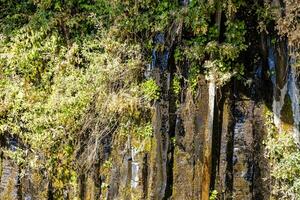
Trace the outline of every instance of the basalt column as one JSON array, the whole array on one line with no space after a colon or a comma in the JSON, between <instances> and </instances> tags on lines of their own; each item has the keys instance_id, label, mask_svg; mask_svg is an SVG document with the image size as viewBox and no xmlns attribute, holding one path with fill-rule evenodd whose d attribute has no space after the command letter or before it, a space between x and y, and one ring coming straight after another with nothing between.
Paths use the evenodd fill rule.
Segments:
<instances>
[{"instance_id":1,"label":"basalt column","mask_svg":"<svg viewBox=\"0 0 300 200\"><path fill-rule=\"evenodd\" d=\"M179 110L180 114L177 121L176 142L174 157L174 191L173 195L174 199L208 199L209 195L209 190L211 167L211 150L212 130L213 108L211 104L214 104L214 88L209 88L209 83L206 81L204 76L202 76L199 82L195 97L192 92L187 90L185 100L182 104Z\"/></svg>"},{"instance_id":2,"label":"basalt column","mask_svg":"<svg viewBox=\"0 0 300 200\"><path fill-rule=\"evenodd\" d=\"M163 199L165 196L167 185L167 175L168 151L170 147L169 128L170 130L169 106L170 82L171 76L168 68L169 54L169 49L158 49L165 44L165 38L164 34L158 34L155 39L157 45L157 49L153 51L152 75L160 89L160 99L154 103L154 111L153 122L154 136L152 144L150 166L149 199Z\"/></svg>"}]
</instances>

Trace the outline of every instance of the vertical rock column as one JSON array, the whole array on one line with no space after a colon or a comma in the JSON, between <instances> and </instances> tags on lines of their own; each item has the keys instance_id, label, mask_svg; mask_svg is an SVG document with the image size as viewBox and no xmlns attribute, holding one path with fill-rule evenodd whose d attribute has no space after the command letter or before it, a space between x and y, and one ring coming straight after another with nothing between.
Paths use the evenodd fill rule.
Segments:
<instances>
[{"instance_id":1,"label":"vertical rock column","mask_svg":"<svg viewBox=\"0 0 300 200\"><path fill-rule=\"evenodd\" d=\"M220 144L220 148L219 165L216 172L215 188L219 194L221 199L230 199L232 195L232 189L233 167L232 163L233 153L233 134L234 120L234 116L232 112L233 107L233 103L230 99L229 94L222 94L227 95L226 99L223 105L223 111L224 112L220 113L222 118Z\"/></svg>"},{"instance_id":2,"label":"vertical rock column","mask_svg":"<svg viewBox=\"0 0 300 200\"><path fill-rule=\"evenodd\" d=\"M127 200L131 198L131 192L130 187L131 189L132 171L132 167L131 148L131 144L130 137L128 137L127 142L123 143L127 140L124 137L120 136L120 138L116 137L115 141L114 148L111 155L112 157L112 163L113 161L111 172L110 182L108 190L108 194L107 199L122 199Z\"/></svg>"},{"instance_id":3,"label":"vertical rock column","mask_svg":"<svg viewBox=\"0 0 300 200\"><path fill-rule=\"evenodd\" d=\"M202 192L202 196L201 194L202 199L209 199L210 191L210 183L212 167L212 145L214 116L215 96L216 90L216 86L214 78L213 78L209 80L208 89L208 97L209 95L208 102L208 109L207 122L207 126L205 130L204 131L204 143L203 168L203 175Z\"/></svg>"},{"instance_id":4,"label":"vertical rock column","mask_svg":"<svg viewBox=\"0 0 300 200\"><path fill-rule=\"evenodd\" d=\"M154 136L152 152L151 153L151 159L150 184L150 199L163 199L165 193L167 182L167 159L169 144L169 110L168 93L170 82L169 84L170 74L168 73L162 73L156 70L155 73L155 78L157 83L161 89L161 100L155 103L155 113L153 117Z\"/></svg>"},{"instance_id":5,"label":"vertical rock column","mask_svg":"<svg viewBox=\"0 0 300 200\"><path fill-rule=\"evenodd\" d=\"M254 102L250 99L242 95L241 95L235 103L234 118L235 116L233 151L233 156L232 160L233 168L233 198L243 200L252 199L252 190L253 168L253 125L252 127L253 116Z\"/></svg>"},{"instance_id":6,"label":"vertical rock column","mask_svg":"<svg viewBox=\"0 0 300 200\"><path fill-rule=\"evenodd\" d=\"M219 165L217 169L215 187L219 194L221 199L228 199L245 200L257 198L262 198L262 192L264 188L253 188L259 186L254 184L254 182L264 183L262 179L266 177L264 171L258 172L265 166L262 166L263 160L256 160L263 158L262 142L263 138L260 134L264 134L263 123L263 108L256 108L254 99L243 93L243 89L239 88L239 92L234 94L229 94L224 102L222 117L222 128L221 133ZM255 127L259 128L260 132L255 132ZM254 152L258 153L256 155L257 159L254 158ZM253 116L257 114L257 121ZM258 134L254 137L254 133Z\"/></svg>"},{"instance_id":7,"label":"vertical rock column","mask_svg":"<svg viewBox=\"0 0 300 200\"><path fill-rule=\"evenodd\" d=\"M152 76L160 89L160 99L154 103L154 111L153 122L154 134L153 143L151 151L150 165L149 196L150 199L163 199L165 196L167 185L167 170L168 154L170 138L169 137L169 125L170 121L169 116L169 94L171 77L168 68L169 54L169 50L164 47L164 49L156 50L155 48L153 51ZM157 45L157 49L165 45L165 38L164 34L159 33L155 38L155 42Z\"/></svg>"},{"instance_id":8,"label":"vertical rock column","mask_svg":"<svg viewBox=\"0 0 300 200\"><path fill-rule=\"evenodd\" d=\"M271 183L270 176L270 167L269 160L265 157L266 153L265 145L264 145L263 141L265 141L267 137L267 130L265 125L266 121L265 113L266 111L266 105L262 102L257 102L254 109L253 122L254 152L253 158L254 156L254 161L253 184L253 199L270 199L271 186L270 181Z\"/></svg>"},{"instance_id":9,"label":"vertical rock column","mask_svg":"<svg viewBox=\"0 0 300 200\"><path fill-rule=\"evenodd\" d=\"M212 107L214 103L214 88L210 88L208 83L203 76L201 76L195 96L193 96L191 91L187 91L186 94L185 100L181 105L179 118L177 120L176 137L176 141L174 157L174 172L173 199L208 199L209 195L209 191L211 167L211 137L212 131L213 109Z\"/></svg>"}]
</instances>

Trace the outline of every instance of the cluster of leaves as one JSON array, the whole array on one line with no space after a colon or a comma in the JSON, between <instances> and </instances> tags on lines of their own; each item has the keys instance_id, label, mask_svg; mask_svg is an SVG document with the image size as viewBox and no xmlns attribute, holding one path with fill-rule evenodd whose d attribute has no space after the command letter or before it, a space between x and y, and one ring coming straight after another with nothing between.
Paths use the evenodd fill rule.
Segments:
<instances>
[{"instance_id":1,"label":"cluster of leaves","mask_svg":"<svg viewBox=\"0 0 300 200\"><path fill-rule=\"evenodd\" d=\"M218 85L224 85L228 80L234 76L240 77L244 72L244 66L237 61L241 52L243 52L247 47L245 40L246 28L244 22L236 18L235 15L238 10L244 3L244 1L238 1L234 3L230 1L221 5L219 2L208 4L203 2L193 1L189 6L189 10L187 11L187 15L184 20L186 28L191 30L189 38L183 40L181 45L179 45L175 52L175 59L177 64L182 64L182 61L186 60L190 63L189 78L189 83L192 89L196 87L200 73L206 73L208 79L213 78ZM227 17L227 21L225 22L215 18L221 17L221 13L225 13ZM224 32L220 30L223 23L226 28ZM218 17L218 12L220 13Z\"/></svg>"},{"instance_id":2,"label":"cluster of leaves","mask_svg":"<svg viewBox=\"0 0 300 200\"><path fill-rule=\"evenodd\" d=\"M210 195L209 200L217 200L218 198L218 194L217 190L214 190L210 192Z\"/></svg>"},{"instance_id":3,"label":"cluster of leaves","mask_svg":"<svg viewBox=\"0 0 300 200\"><path fill-rule=\"evenodd\" d=\"M153 79L150 79L148 80L143 83L142 83L141 87L142 91L143 92L146 99L152 101L150 100L155 100L159 99L159 95L160 89L156 83Z\"/></svg>"},{"instance_id":4,"label":"cluster of leaves","mask_svg":"<svg viewBox=\"0 0 300 200\"><path fill-rule=\"evenodd\" d=\"M296 0L284 0L285 6L284 14L280 16L277 22L277 28L280 34L282 35L286 35L289 39L289 41L290 45L294 45L298 47L299 49L300 41L300 23L299 16L300 8Z\"/></svg>"},{"instance_id":5,"label":"cluster of leaves","mask_svg":"<svg viewBox=\"0 0 300 200\"><path fill-rule=\"evenodd\" d=\"M278 133L278 131L274 124L272 123L273 119L272 113L269 110L266 114L266 124L268 135L265 141L266 149L266 156L270 161L270 170L273 183L274 182L272 190L273 195L278 198L283 199L300 199L300 179L298 175L300 172L300 150L293 136L290 132L286 132Z\"/></svg>"},{"instance_id":6,"label":"cluster of leaves","mask_svg":"<svg viewBox=\"0 0 300 200\"><path fill-rule=\"evenodd\" d=\"M296 0L283 0L281 4L279 1L269 2L265 1L264 6L257 6L257 14L260 21L259 24L259 28L263 31L268 33L274 32L274 30L269 30L274 28L275 24L275 29L279 37L288 38L288 44L290 48L290 54L291 58L293 58L295 62L293 64L299 68L299 62L300 54L299 56L300 40L300 23L299 16L300 8L298 5Z\"/></svg>"}]
</instances>

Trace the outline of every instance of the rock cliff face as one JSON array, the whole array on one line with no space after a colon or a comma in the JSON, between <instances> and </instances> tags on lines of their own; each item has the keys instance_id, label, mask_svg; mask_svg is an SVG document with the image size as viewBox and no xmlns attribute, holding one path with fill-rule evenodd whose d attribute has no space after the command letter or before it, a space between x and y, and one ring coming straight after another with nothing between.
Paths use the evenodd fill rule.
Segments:
<instances>
[{"instance_id":1,"label":"rock cliff face","mask_svg":"<svg viewBox=\"0 0 300 200\"><path fill-rule=\"evenodd\" d=\"M151 142L151 150L147 152L140 152L131 145L130 137L125 143L115 140L108 157L112 158L112 168L104 174L99 171L100 179L93 173L82 179L81 190L81 199L209 199L210 191L217 190L220 199L235 199L239 200L258 199L269 199L270 186L268 162L264 156L264 147L263 140L266 135L264 114L266 107L272 107L279 127L292 130L295 134L295 139L299 139L299 86L292 67L288 66L285 58L277 58L286 55L281 53L282 49L276 52L277 59L272 60L273 55L269 55L269 64L275 63L276 73L275 83L272 88L270 82L264 82L261 77L262 72L258 75L253 72L253 82L249 88L237 80L231 82L223 88L210 88L216 87L202 77L195 95L185 88L184 80L182 84L182 93L177 97L171 93L170 86L172 79L172 71L157 67L153 69L152 74L161 89L162 95L161 100L155 102L153 118L154 136ZM9 160L2 158L2 168L0 188L2 199L17 199L18 184L18 168ZM35 199L31 189L24 180L23 187L27 190L25 199ZM174 104L177 99L181 102L179 107ZM271 96L274 90L274 97Z\"/></svg>"},{"instance_id":2,"label":"rock cliff face","mask_svg":"<svg viewBox=\"0 0 300 200\"><path fill-rule=\"evenodd\" d=\"M171 93L170 87L172 79L172 69L170 69L172 56L168 57L161 55L155 56L164 59L169 59L169 68L158 66L153 68L152 75L161 89L163 95L161 99L155 103L153 122L154 130L154 136L152 140L150 153L138 153L128 145L129 158L121 161L116 166L124 166L112 172L126 179L123 184L128 183L126 196L116 187L109 187L109 193L115 195L113 199L209 199L210 191L217 190L220 199L270 199L271 184L269 164L265 156L265 146L263 141L267 135L265 113L267 109L272 109L276 119L280 121L278 126L295 131L295 136L298 137L299 128L296 123L298 114L297 109L299 95L298 92L299 84L296 78L292 66L288 63L287 48L280 40L279 45L269 46L263 53L263 48L260 49L262 55L267 55L267 66L275 69L274 78L265 79L263 70L266 66L252 66L247 73L252 74L252 82L248 85L236 79L221 88L217 88L203 76L199 82L199 86L194 94L185 88L185 82L181 81L182 91L178 97ZM122 181L113 180L113 185L122 185ZM290 99L282 101L282 105L278 105L278 101L285 98ZM175 106L176 99L180 102L180 106ZM155 62L158 63L167 63L167 61ZM285 93L280 92L285 87ZM133 157L130 152L135 152Z\"/></svg>"},{"instance_id":3,"label":"rock cliff face","mask_svg":"<svg viewBox=\"0 0 300 200\"><path fill-rule=\"evenodd\" d=\"M179 34L176 26L172 33L158 34L153 41L157 44L166 46L162 52L153 50L152 63L148 75L153 78L160 89L160 99L153 102L153 116L152 120L153 134L146 151L137 149L132 145L135 141L128 137L108 135L101 140L98 161L88 173L79 176L79 186L78 191L71 191L66 190L65 199L71 199L75 193L82 199L151 199L155 200L164 199L197 199L208 200L212 191L217 190L219 199L249 200L270 199L271 181L269 171L269 163L265 156L265 146L263 141L267 135L265 113L268 108L273 111L275 124L279 130L287 130L293 132L295 140L300 140L299 129L300 125L299 90L299 81L295 69L291 64L296 61L289 57L289 51L298 51L294 47L290 47L285 39L278 37L274 45L264 33L259 33L253 30L252 24L248 24L249 34L248 42L252 43L242 59L246 68L245 72L248 78L247 82L243 79L234 79L222 86L217 86L213 80L208 80L203 74L198 81L198 87L193 91L188 89L186 80L189 72L189 66L188 61L178 69L174 67L174 47ZM0 199L38 199L34 196L39 190L37 184L42 188L51 190L51 180L43 180L33 183L34 172L28 172L20 183L18 166L6 157L1 157ZM175 94L171 87L176 70L181 70L180 90L179 94ZM45 198L52 199L50 192L44 194ZM259 56L260 62L254 63L255 56ZM17 195L21 187L23 194ZM7 143L2 145L12 145Z\"/></svg>"},{"instance_id":4,"label":"rock cliff face","mask_svg":"<svg viewBox=\"0 0 300 200\"><path fill-rule=\"evenodd\" d=\"M172 56L156 55L155 59L169 59L169 61L160 61L161 65L168 63L168 67L158 66L153 68L152 75L161 89L162 97L159 101L155 102L155 106L153 118L154 136L152 140L150 153L137 153L127 145L128 152L135 152L135 154L115 165L122 166L117 173L125 179L128 184L126 196L116 187L109 187L110 193L115 195L113 199L209 199L210 191L217 190L220 199L270 199L271 184L269 164L265 156L265 146L263 141L267 135L265 113L267 109L273 110L275 120L279 121L278 126L295 132L295 138L299 137L298 114L299 83L294 73L293 68L288 61L287 44L280 41L275 46L271 46L268 41L262 41L268 43L268 47L264 49L262 44L258 44L261 55L266 55L266 66L249 66L247 73L252 76L252 81L248 85L239 80L234 80L219 89L203 76L195 93L186 89L184 79L181 83L181 93L177 96L171 92L170 87L172 80ZM272 67L276 71L272 77L266 79L264 69ZM122 181L114 180L114 184L122 185ZM176 99L180 102L179 106L175 104Z\"/></svg>"}]
</instances>

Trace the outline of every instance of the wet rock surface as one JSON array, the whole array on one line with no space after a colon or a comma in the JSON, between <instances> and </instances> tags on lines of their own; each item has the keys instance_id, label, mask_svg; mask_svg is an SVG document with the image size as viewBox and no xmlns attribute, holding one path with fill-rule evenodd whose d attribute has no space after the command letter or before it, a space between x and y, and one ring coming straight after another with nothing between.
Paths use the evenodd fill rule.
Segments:
<instances>
[{"instance_id":1,"label":"wet rock surface","mask_svg":"<svg viewBox=\"0 0 300 200\"><path fill-rule=\"evenodd\" d=\"M299 102L299 78L296 70L292 65L295 61L288 57L288 48L286 39L278 38L273 45L271 39L262 33L260 43L261 59L254 65L247 63L248 57L244 58L246 75L238 78L234 77L229 83L218 87L203 74L199 74L197 81L197 86L194 90L188 89L188 72L191 67L188 60L183 62L182 66L174 66L174 51L178 36L182 25L174 23L168 32L154 35L151 61L145 74L145 79L153 79L159 88L159 98L153 101L152 119L153 135L150 140L148 149L144 151L136 148L131 137L122 135L113 136L111 134L99 141L99 148L97 152L97 163L90 168L87 173L79 172L78 181L79 191L72 191L75 195L66 194L64 199L72 199L77 195L82 200L102 199L115 200L145 199L158 200L166 199L183 200L208 200L211 192L215 189L218 193L218 199L251 200L266 200L270 198L272 184L269 169L269 163L265 156L265 148L264 141L267 135L265 114L266 110L272 110L275 124L280 131L293 131L296 140L299 140L300 113ZM1 161L0 200L18 199L33 200L41 196L38 191L42 187L44 191L51 188L51 180L39 180L33 183L34 172L27 171L23 181L19 182L19 173L18 168L14 161L2 157ZM180 70L180 94L175 94L172 88L174 73ZM185 6L192 1L181 0L180 4ZM16 142L10 145L11 150L16 150ZM49 194L43 194L45 198L52 199ZM18 194L21 185L22 195ZM255 46L251 46L254 50L248 51L256 51Z\"/></svg>"},{"instance_id":2,"label":"wet rock surface","mask_svg":"<svg viewBox=\"0 0 300 200\"><path fill-rule=\"evenodd\" d=\"M0 199L5 199L10 200L8 199L14 200L12 199L17 199L17 194L18 186L17 188L18 182L18 170L17 166L11 161L6 159L2 161L2 173L0 185Z\"/></svg>"}]
</instances>

